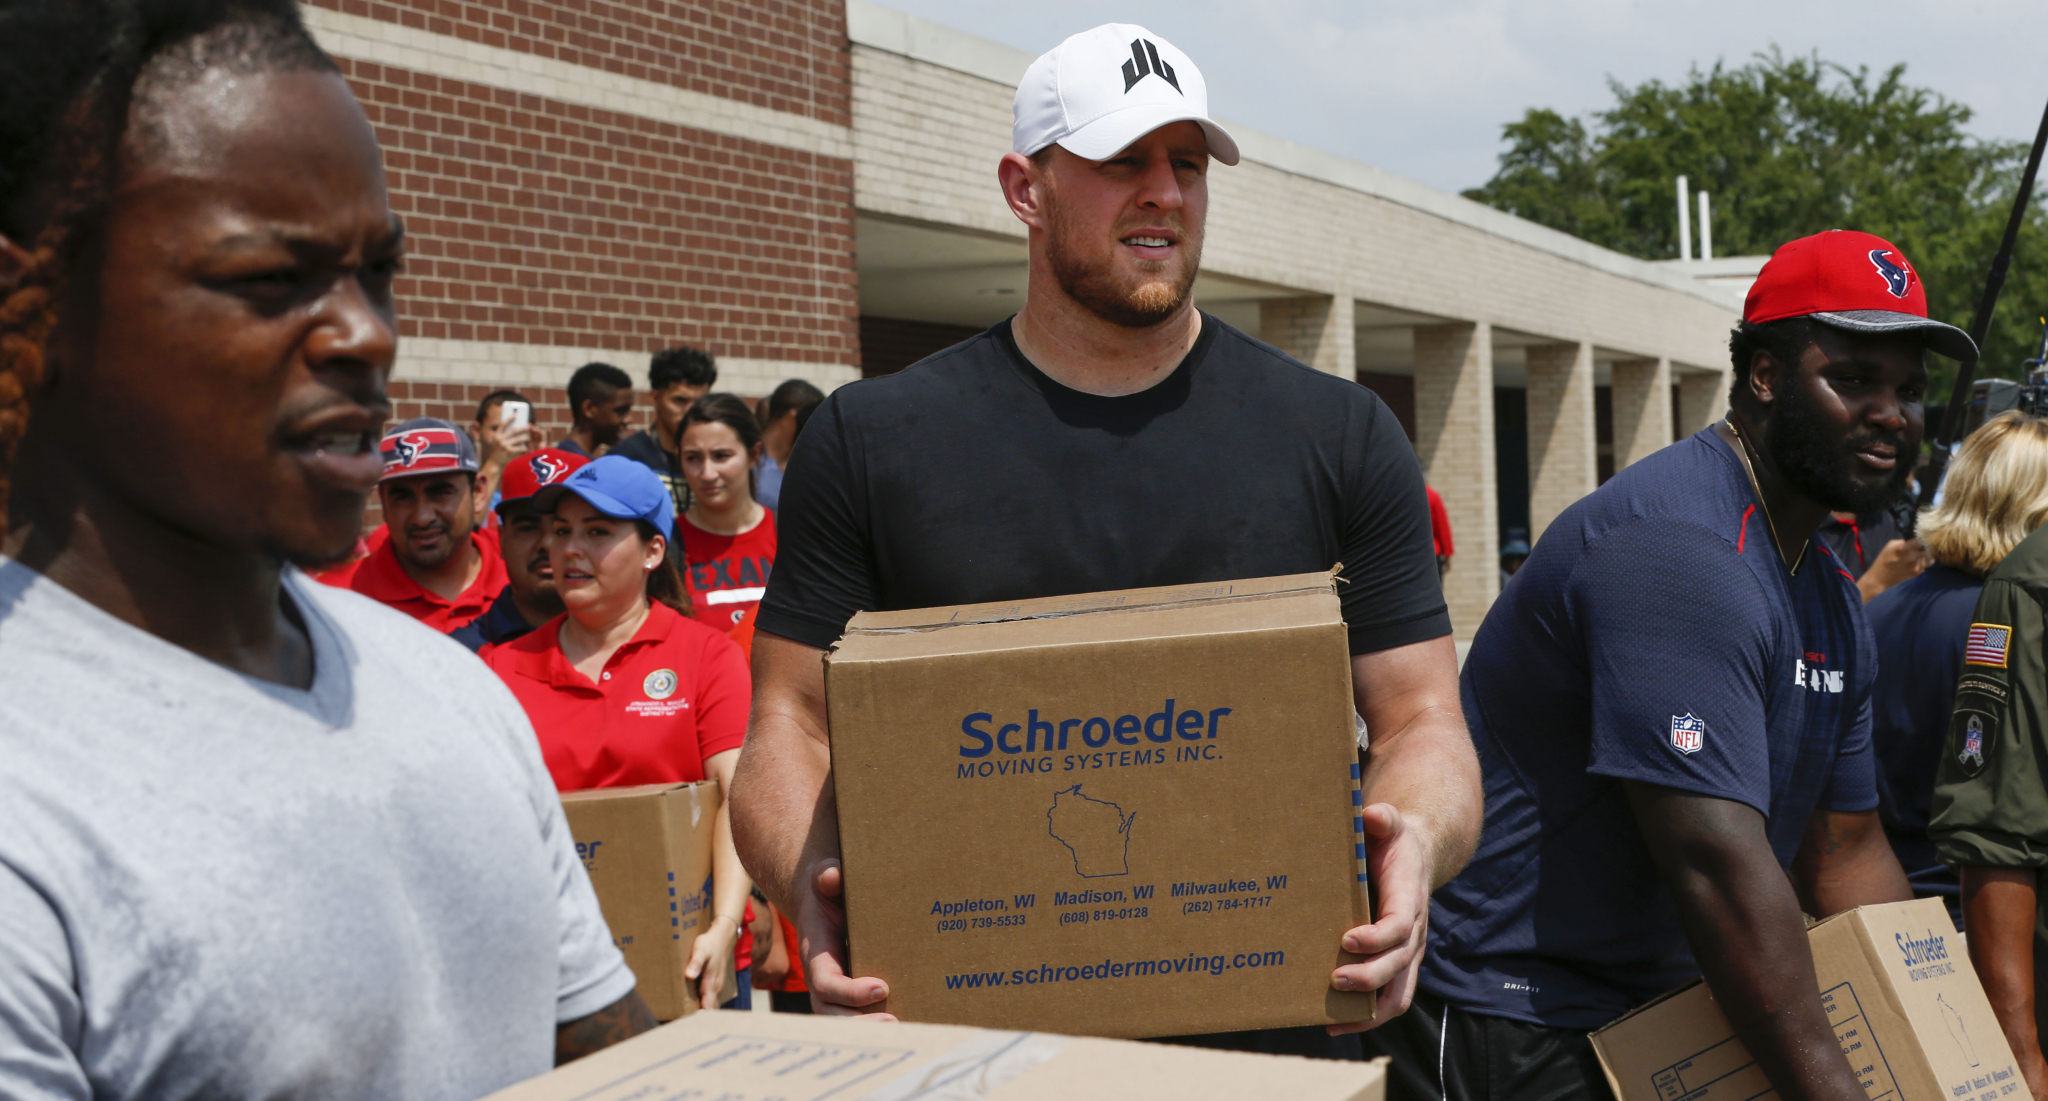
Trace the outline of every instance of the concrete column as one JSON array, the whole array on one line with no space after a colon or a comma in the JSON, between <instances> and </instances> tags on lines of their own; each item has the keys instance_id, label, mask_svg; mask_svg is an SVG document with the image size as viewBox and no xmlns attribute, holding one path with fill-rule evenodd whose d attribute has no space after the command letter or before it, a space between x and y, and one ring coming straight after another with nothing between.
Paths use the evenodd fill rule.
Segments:
<instances>
[{"instance_id":1,"label":"concrete column","mask_svg":"<svg viewBox=\"0 0 2048 1101\"><path fill-rule=\"evenodd\" d=\"M1356 361L1353 299L1347 294L1328 296L1261 300L1260 339L1278 348L1311 367L1349 379L1356 378Z\"/></svg>"},{"instance_id":2,"label":"concrete column","mask_svg":"<svg viewBox=\"0 0 2048 1101\"><path fill-rule=\"evenodd\" d=\"M1417 450L1427 481L1442 497L1452 526L1456 553L1443 585L1457 639L1469 642L1499 590L1498 513L1494 436L1492 337L1488 323L1417 326L1414 330Z\"/></svg>"},{"instance_id":3,"label":"concrete column","mask_svg":"<svg viewBox=\"0 0 2048 1101\"><path fill-rule=\"evenodd\" d=\"M1679 375L1679 420L1676 433L1681 437L1689 436L1708 426L1723 415L1727 408L1727 395L1730 382L1729 371L1689 371Z\"/></svg>"},{"instance_id":4,"label":"concrete column","mask_svg":"<svg viewBox=\"0 0 2048 1101\"><path fill-rule=\"evenodd\" d=\"M1619 361L1612 366L1612 397L1615 468L1616 472L1674 442L1669 360L1662 357Z\"/></svg>"},{"instance_id":5,"label":"concrete column","mask_svg":"<svg viewBox=\"0 0 2048 1101\"><path fill-rule=\"evenodd\" d=\"M1532 540L1538 539L1560 512L1597 487L1597 457L1592 346L1587 343L1558 343L1532 346L1526 349L1526 391L1530 480L1530 512Z\"/></svg>"}]
</instances>

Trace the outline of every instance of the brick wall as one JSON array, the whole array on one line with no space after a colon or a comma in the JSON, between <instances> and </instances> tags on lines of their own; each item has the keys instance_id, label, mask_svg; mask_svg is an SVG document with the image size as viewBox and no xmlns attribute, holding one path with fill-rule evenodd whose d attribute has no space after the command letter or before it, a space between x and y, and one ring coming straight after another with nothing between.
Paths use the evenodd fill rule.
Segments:
<instances>
[{"instance_id":1,"label":"brick wall","mask_svg":"<svg viewBox=\"0 0 2048 1101\"><path fill-rule=\"evenodd\" d=\"M631 0L627 2L523 0L303 0L310 5L550 59L845 125L850 124L850 85L844 0L681 0Z\"/></svg>"},{"instance_id":2,"label":"brick wall","mask_svg":"<svg viewBox=\"0 0 2048 1101\"><path fill-rule=\"evenodd\" d=\"M685 342L721 355L817 363L857 362L851 163L843 160L345 58L340 60L383 143L395 210L406 219L410 252L398 289L404 336L563 345L638 353Z\"/></svg>"}]
</instances>

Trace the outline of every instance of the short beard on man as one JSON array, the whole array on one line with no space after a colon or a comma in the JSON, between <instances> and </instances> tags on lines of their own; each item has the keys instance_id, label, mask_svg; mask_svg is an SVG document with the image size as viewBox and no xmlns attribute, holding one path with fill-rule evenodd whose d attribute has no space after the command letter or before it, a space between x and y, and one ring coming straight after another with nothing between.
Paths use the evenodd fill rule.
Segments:
<instances>
[{"instance_id":1,"label":"short beard on man","mask_svg":"<svg viewBox=\"0 0 2048 1101\"><path fill-rule=\"evenodd\" d=\"M1201 235L1182 226L1176 252L1177 270L1140 275L1134 282L1119 275L1114 263L1096 263L1081 232L1062 216L1058 203L1053 200L1048 208L1047 258L1055 279L1067 295L1101 319L1126 328L1146 328L1162 323L1180 311L1187 302L1200 263Z\"/></svg>"},{"instance_id":2,"label":"short beard on man","mask_svg":"<svg viewBox=\"0 0 2048 1101\"><path fill-rule=\"evenodd\" d=\"M1825 416L1811 397L1788 377L1780 392L1771 414L1768 449L1777 467L1799 492L1835 511L1863 515L1887 507L1903 497L1914 466L1915 451L1907 449L1905 432L1884 432L1865 425L1839 442L1831 440ZM1889 477L1880 483L1859 481L1850 473L1860 461L1855 452L1872 443L1892 444L1898 462Z\"/></svg>"}]
</instances>

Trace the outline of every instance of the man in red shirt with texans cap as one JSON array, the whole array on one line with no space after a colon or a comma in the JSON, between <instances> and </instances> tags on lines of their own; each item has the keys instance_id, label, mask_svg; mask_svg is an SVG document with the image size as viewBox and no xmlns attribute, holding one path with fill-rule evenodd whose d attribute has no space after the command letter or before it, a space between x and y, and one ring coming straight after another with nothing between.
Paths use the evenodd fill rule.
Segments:
<instances>
[{"instance_id":1,"label":"man in red shirt with texans cap","mask_svg":"<svg viewBox=\"0 0 2048 1101\"><path fill-rule=\"evenodd\" d=\"M500 478L500 499L495 509L500 519L497 534L502 562L509 582L484 614L449 634L474 652L524 636L563 612L563 604L555 586L547 543L550 515L533 507L532 498L544 487L560 482L592 460L565 449L549 448L510 459Z\"/></svg>"},{"instance_id":2,"label":"man in red shirt with texans cap","mask_svg":"<svg viewBox=\"0 0 2048 1101\"><path fill-rule=\"evenodd\" d=\"M467 434L449 421L416 417L387 432L379 443L384 465L377 490L390 537L367 557L319 577L325 583L353 590L407 614L443 634L465 625L484 613L509 580L493 534L475 531L477 454Z\"/></svg>"}]
</instances>

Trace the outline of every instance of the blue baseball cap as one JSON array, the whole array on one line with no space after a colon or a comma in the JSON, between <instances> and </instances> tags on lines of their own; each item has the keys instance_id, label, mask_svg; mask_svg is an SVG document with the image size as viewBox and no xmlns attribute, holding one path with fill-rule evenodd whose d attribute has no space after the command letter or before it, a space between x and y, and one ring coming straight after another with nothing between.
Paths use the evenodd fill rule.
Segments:
<instances>
[{"instance_id":1,"label":"blue baseball cap","mask_svg":"<svg viewBox=\"0 0 2048 1101\"><path fill-rule=\"evenodd\" d=\"M652 469L633 459L620 455L607 455L578 468L564 480L542 488L532 498L533 507L540 512L552 512L563 495L574 494L603 514L612 518L648 521L672 543L674 539L674 504L669 491Z\"/></svg>"}]
</instances>

